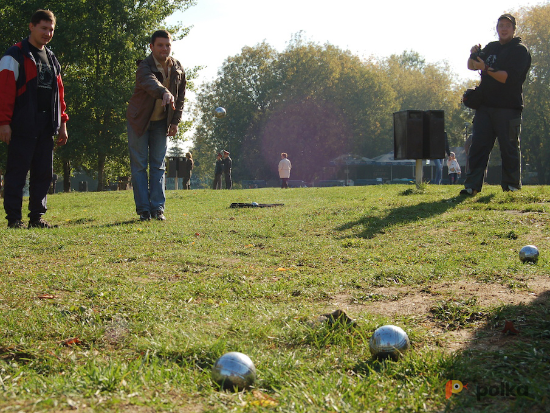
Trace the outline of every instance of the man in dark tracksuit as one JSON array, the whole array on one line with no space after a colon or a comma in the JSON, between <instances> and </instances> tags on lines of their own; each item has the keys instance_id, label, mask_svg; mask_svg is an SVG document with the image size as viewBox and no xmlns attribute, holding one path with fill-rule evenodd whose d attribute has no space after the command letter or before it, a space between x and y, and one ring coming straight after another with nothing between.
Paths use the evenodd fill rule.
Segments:
<instances>
[{"instance_id":1,"label":"man in dark tracksuit","mask_svg":"<svg viewBox=\"0 0 550 413\"><path fill-rule=\"evenodd\" d=\"M23 228L22 215L23 190L28 172L30 169L29 196L29 228L52 228L42 217L47 209L46 201L53 174L53 161L54 135L59 134L57 145L64 145L68 138L66 124L68 117L65 112L64 89L60 74L61 70L59 62L54 55L46 46L53 37L56 20L52 12L48 10L38 10L31 18L29 37L9 48L0 61L0 140L8 145L7 163L5 176L4 207L9 228Z\"/></svg>"},{"instance_id":2,"label":"man in dark tracksuit","mask_svg":"<svg viewBox=\"0 0 550 413\"><path fill-rule=\"evenodd\" d=\"M225 178L226 189L231 189L232 187L232 178L231 176L232 162L231 158L229 156L230 153L228 151L224 150L223 152L224 156L223 163L224 168L223 171Z\"/></svg>"},{"instance_id":3,"label":"man in dark tracksuit","mask_svg":"<svg viewBox=\"0 0 550 413\"><path fill-rule=\"evenodd\" d=\"M498 18L497 29L499 40L491 43L481 50L479 45L473 46L468 63L469 70L481 70L481 81L480 86L483 98L482 106L476 110L473 124L472 143L468 157L469 168L461 195L474 195L481 191L488 160L496 138L498 138L502 161L502 175L501 186L504 191L515 191L521 189L521 171L520 134L523 103L522 87L531 65L531 56L519 37L514 37L516 26L516 19L508 13Z\"/></svg>"}]
</instances>

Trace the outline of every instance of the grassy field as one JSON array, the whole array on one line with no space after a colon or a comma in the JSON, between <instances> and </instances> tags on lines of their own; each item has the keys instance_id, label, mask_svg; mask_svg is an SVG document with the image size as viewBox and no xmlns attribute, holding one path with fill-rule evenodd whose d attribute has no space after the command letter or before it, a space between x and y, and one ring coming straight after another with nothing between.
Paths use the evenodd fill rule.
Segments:
<instances>
[{"instance_id":1,"label":"grassy field","mask_svg":"<svg viewBox=\"0 0 550 413\"><path fill-rule=\"evenodd\" d=\"M50 195L47 219L60 227L50 230L0 228L0 412L61 411L103 412L202 411L347 412L442 411L457 412L542 412L550 410L550 187L525 187L520 193L505 193L490 185L474 198L458 197L459 186L386 186L218 191L167 191L166 221L138 222L131 191ZM218 391L211 382L210 370L216 358L229 351L244 352L254 361L258 375L255 388L239 393ZM412 347L399 362L372 360L367 343L376 328L385 324L399 325L408 333ZM328 323L320 316L340 308L357 321L355 327ZM542 254L536 265L520 263L518 252L525 244L537 245ZM228 208L232 202L284 203L274 208ZM445 386L448 380L460 380L467 388L446 399ZM519 334L502 333L506 321L511 321Z\"/></svg>"}]
</instances>

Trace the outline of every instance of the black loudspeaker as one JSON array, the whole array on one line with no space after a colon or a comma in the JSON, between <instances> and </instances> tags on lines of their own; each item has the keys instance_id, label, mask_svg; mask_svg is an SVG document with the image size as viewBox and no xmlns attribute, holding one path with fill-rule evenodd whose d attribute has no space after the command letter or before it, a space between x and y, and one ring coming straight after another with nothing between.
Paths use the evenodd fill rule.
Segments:
<instances>
[{"instance_id":1,"label":"black loudspeaker","mask_svg":"<svg viewBox=\"0 0 550 413\"><path fill-rule=\"evenodd\" d=\"M444 111L440 110L421 111L415 110L408 110L394 113L394 157L396 160L409 159L441 159L445 157L445 138Z\"/></svg>"},{"instance_id":2,"label":"black loudspeaker","mask_svg":"<svg viewBox=\"0 0 550 413\"><path fill-rule=\"evenodd\" d=\"M180 178L183 174L183 167L185 159L186 158L174 157L168 157L168 163L167 167L168 177L171 178L175 178L176 176L176 172L177 170L177 174Z\"/></svg>"}]
</instances>

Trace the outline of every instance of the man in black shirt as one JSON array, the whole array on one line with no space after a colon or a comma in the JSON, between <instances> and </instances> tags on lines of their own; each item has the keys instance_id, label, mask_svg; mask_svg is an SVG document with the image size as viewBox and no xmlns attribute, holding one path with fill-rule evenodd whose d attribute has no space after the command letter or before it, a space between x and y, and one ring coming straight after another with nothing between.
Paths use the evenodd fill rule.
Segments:
<instances>
[{"instance_id":1,"label":"man in black shirt","mask_svg":"<svg viewBox=\"0 0 550 413\"><path fill-rule=\"evenodd\" d=\"M476 111L473 124L472 143L468 157L469 167L465 182L465 188L459 194L464 195L474 195L481 191L488 160L496 138L498 138L502 161L502 175L501 186L504 191L515 191L521 189L521 165L520 142L521 117L523 106L523 85L531 64L531 56L519 37L514 37L517 22L511 14L505 14L499 17L497 25L498 41L491 42L483 49L478 45L472 47L468 65L469 70L479 70L481 74L482 105Z\"/></svg>"}]
</instances>

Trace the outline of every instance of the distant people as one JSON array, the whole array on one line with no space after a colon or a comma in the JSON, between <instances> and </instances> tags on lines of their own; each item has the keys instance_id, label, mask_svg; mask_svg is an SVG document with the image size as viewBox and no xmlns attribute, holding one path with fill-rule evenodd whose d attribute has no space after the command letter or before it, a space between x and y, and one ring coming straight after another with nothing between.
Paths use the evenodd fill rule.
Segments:
<instances>
[{"instance_id":1,"label":"distant people","mask_svg":"<svg viewBox=\"0 0 550 413\"><path fill-rule=\"evenodd\" d=\"M46 45L53 39L56 20L54 14L48 10L38 10L32 16L29 25L30 35L7 50L0 62L0 140L8 145L8 151L4 185L4 207L9 228L23 228L22 215L23 189L30 169L29 198L29 228L53 228L43 217L47 210L47 195L52 181L53 163L54 135L58 134L57 145L65 145L68 138L66 123L69 118L65 111L64 90L61 74L61 67L56 57Z\"/></svg>"},{"instance_id":2,"label":"distant people","mask_svg":"<svg viewBox=\"0 0 550 413\"><path fill-rule=\"evenodd\" d=\"M167 148L167 136L176 136L183 111L186 80L183 67L179 61L170 56L171 46L171 36L166 30L158 30L153 33L150 44L151 54L138 64L134 93L130 99L127 111L127 126L132 182L136 211L142 221L146 221L152 218L164 221L165 197L165 159ZM149 162L149 177L147 172Z\"/></svg>"},{"instance_id":3,"label":"distant people","mask_svg":"<svg viewBox=\"0 0 550 413\"><path fill-rule=\"evenodd\" d=\"M221 153L217 153L216 158L215 169L214 174L213 189L216 190L222 189L222 176L224 167Z\"/></svg>"},{"instance_id":4,"label":"distant people","mask_svg":"<svg viewBox=\"0 0 550 413\"><path fill-rule=\"evenodd\" d=\"M187 152L185 156L185 161L183 171L183 189L191 190L190 179L192 174L192 170L194 166L194 162L192 158L191 152Z\"/></svg>"},{"instance_id":5,"label":"distant people","mask_svg":"<svg viewBox=\"0 0 550 413\"><path fill-rule=\"evenodd\" d=\"M454 152L450 152L449 157L447 161L448 171L449 176L450 184L453 185L458 182L458 179L461 174L461 169Z\"/></svg>"},{"instance_id":6,"label":"distant people","mask_svg":"<svg viewBox=\"0 0 550 413\"><path fill-rule=\"evenodd\" d=\"M496 28L499 40L490 43L483 49L478 45L473 46L467 63L469 70L481 71L481 82L482 104L476 111L473 123L472 143L468 157L468 168L464 188L459 194L464 195L474 195L481 191L490 154L496 138L498 138L502 161L502 173L501 186L504 191L516 191L521 189L521 178L520 133L523 104L523 85L531 65L531 56L519 37L514 37L516 26L516 20L511 14L503 14L498 20Z\"/></svg>"},{"instance_id":7,"label":"distant people","mask_svg":"<svg viewBox=\"0 0 550 413\"><path fill-rule=\"evenodd\" d=\"M223 153L224 158L223 161L223 171L225 179L226 189L231 189L232 187L232 179L231 175L232 165L232 161L230 157L230 153L226 150L224 150Z\"/></svg>"},{"instance_id":8,"label":"distant people","mask_svg":"<svg viewBox=\"0 0 550 413\"><path fill-rule=\"evenodd\" d=\"M288 156L287 153L281 153L281 159L278 165L278 168L279 176L281 180L281 188L288 188L288 181L290 177L291 165L291 163L287 156Z\"/></svg>"}]
</instances>

